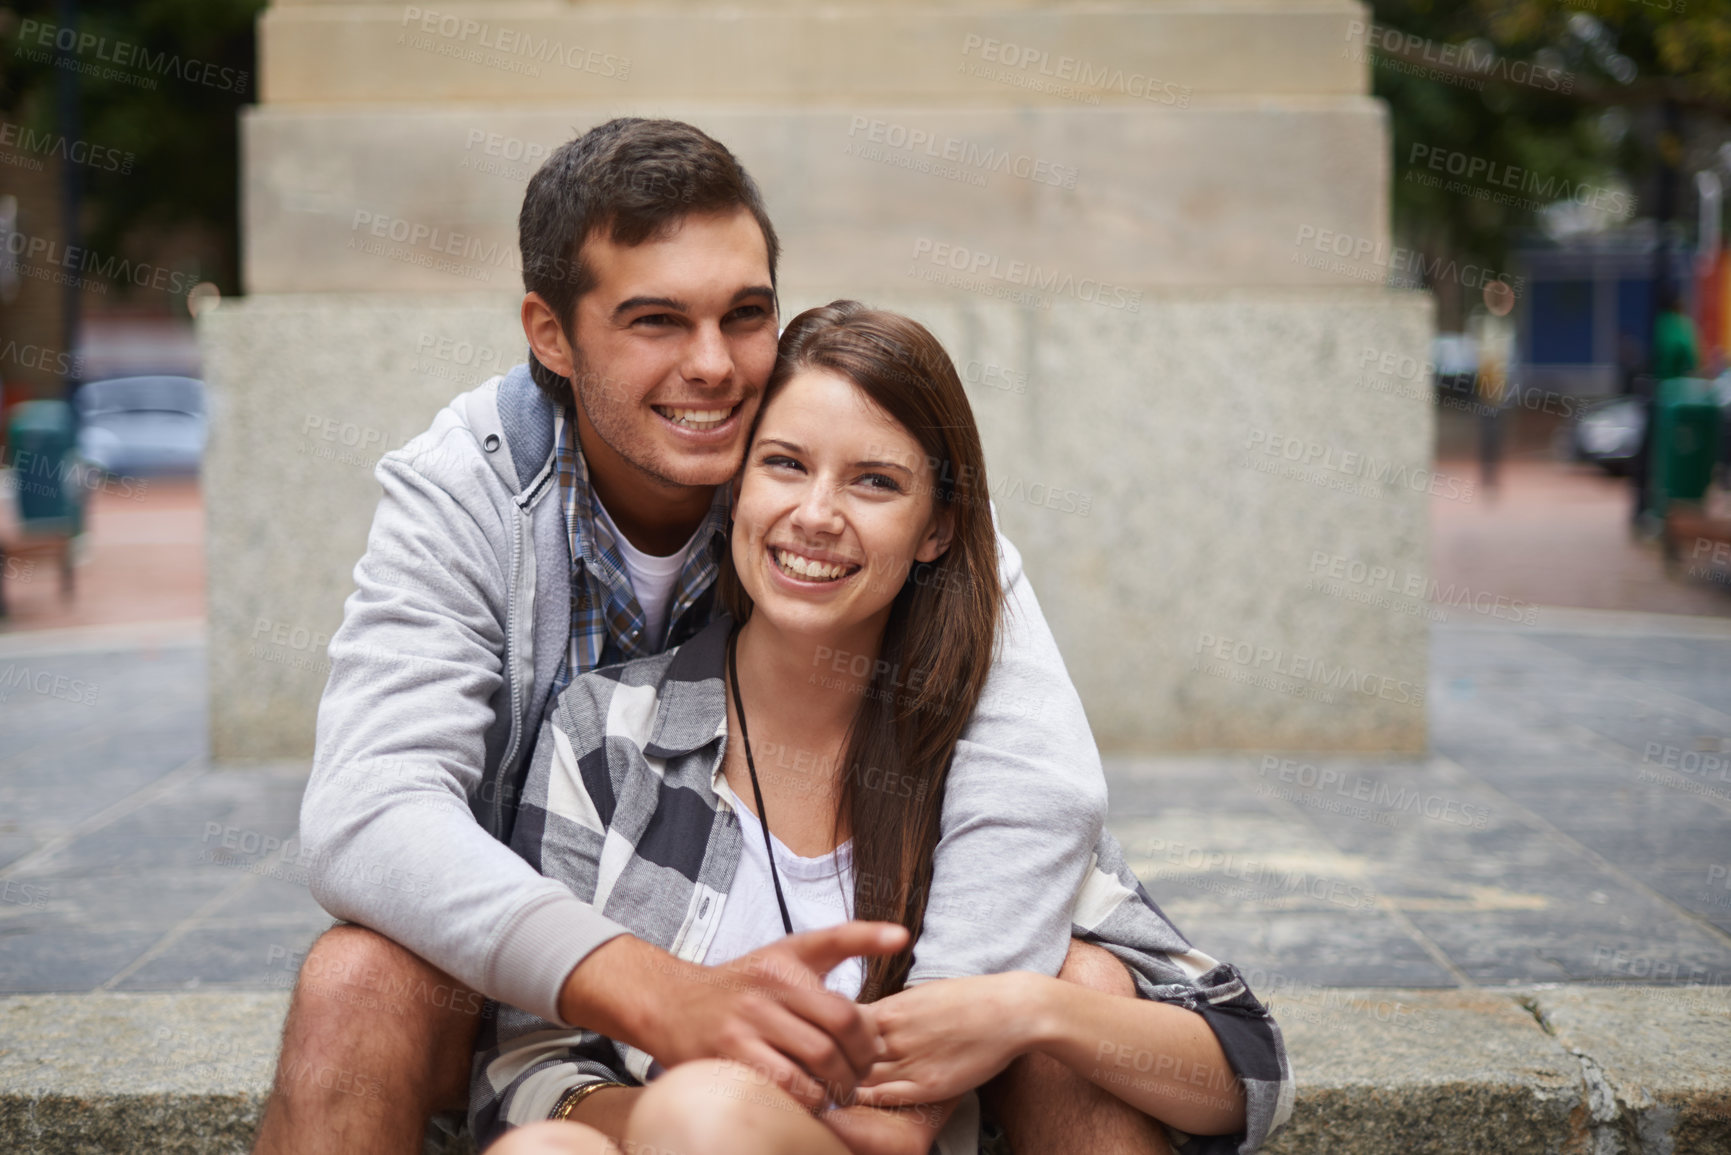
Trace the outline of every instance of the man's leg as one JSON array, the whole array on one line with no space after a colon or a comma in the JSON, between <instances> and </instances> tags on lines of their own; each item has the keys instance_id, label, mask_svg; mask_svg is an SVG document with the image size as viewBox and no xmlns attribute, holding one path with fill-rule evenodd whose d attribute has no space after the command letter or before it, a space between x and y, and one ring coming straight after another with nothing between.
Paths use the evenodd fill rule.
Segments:
<instances>
[{"instance_id":1,"label":"man's leg","mask_svg":"<svg viewBox=\"0 0 1731 1155\"><path fill-rule=\"evenodd\" d=\"M1049 1056L1036 1052L1023 1055L980 1090L981 1101L1003 1127L1013 1155L1054 1155L1074 1151L1101 1151L1171 1155L1162 1125ZM1124 965L1102 948L1074 940L1057 978L1109 994L1136 997L1135 985Z\"/></svg>"},{"instance_id":2,"label":"man's leg","mask_svg":"<svg viewBox=\"0 0 1731 1155\"><path fill-rule=\"evenodd\" d=\"M482 997L391 940L363 927L334 926L317 940L301 967L285 1027L275 1082L255 1144L254 1155L420 1155L427 1120L434 1112L464 1108L467 1099L471 1051L484 1003Z\"/></svg>"}]
</instances>

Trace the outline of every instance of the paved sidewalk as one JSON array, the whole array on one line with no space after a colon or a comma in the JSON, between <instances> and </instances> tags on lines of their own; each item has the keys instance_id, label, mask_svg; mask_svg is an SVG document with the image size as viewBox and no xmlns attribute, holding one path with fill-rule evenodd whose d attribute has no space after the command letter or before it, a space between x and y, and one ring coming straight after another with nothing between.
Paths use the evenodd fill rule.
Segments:
<instances>
[{"instance_id":1,"label":"paved sidewalk","mask_svg":"<svg viewBox=\"0 0 1731 1155\"><path fill-rule=\"evenodd\" d=\"M1477 455L1481 430L1477 418L1449 405L1435 409L1437 471L1476 481L1471 502L1437 496L1431 503L1431 577L1445 590L1469 590L1540 605L1731 617L1731 571L1688 559L1668 573L1658 543L1631 535L1632 492L1629 479L1610 476L1597 467L1561 459L1567 424L1558 416L1533 409L1505 413L1504 451L1494 487L1485 489Z\"/></svg>"},{"instance_id":2,"label":"paved sidewalk","mask_svg":"<svg viewBox=\"0 0 1731 1155\"><path fill-rule=\"evenodd\" d=\"M1731 570L1686 555L1672 573L1666 570L1659 543L1631 535L1629 481L1604 474L1596 467L1545 460L1519 460L1502 465L1496 490L1477 493L1471 502L1432 500L1431 572L1440 589L1481 592L1527 603L1685 615L1731 616ZM1439 461L1438 470L1477 479L1476 462Z\"/></svg>"},{"instance_id":3,"label":"paved sidewalk","mask_svg":"<svg viewBox=\"0 0 1731 1155\"><path fill-rule=\"evenodd\" d=\"M83 538L76 558L72 598L62 597L57 564L45 541L21 539L7 471L0 471L0 540L9 552L0 574L7 614L0 618L0 636L13 632L113 624L178 621L185 625L205 616L204 508L197 479L177 477L135 479L90 493Z\"/></svg>"},{"instance_id":4,"label":"paved sidewalk","mask_svg":"<svg viewBox=\"0 0 1731 1155\"><path fill-rule=\"evenodd\" d=\"M1543 609L1537 626L1433 626L1433 757L1408 759L1238 755L1111 760L1112 823L1153 893L1202 947L1239 964L1282 1022L1300 1085L1294 1120L1269 1155L1356 1155L1477 1150L1542 1155L1564 1150L1718 1155L1731 1139L1731 622ZM292 861L294 824L305 764L211 767L206 759L204 647L196 630L121 627L0 637L0 1128L9 1151L236 1154L247 1150L274 1070L278 1032L299 955L327 924ZM473 1155L467 1140L428 1139L428 1155Z\"/></svg>"},{"instance_id":5,"label":"paved sidewalk","mask_svg":"<svg viewBox=\"0 0 1731 1155\"><path fill-rule=\"evenodd\" d=\"M1731 985L1731 622L1545 609L1535 627L1434 625L1431 686L1433 754L1414 759L1286 755L1148 759L1114 763L1112 822L1152 893L1199 944L1241 965L1255 985L1490 986L1544 982Z\"/></svg>"},{"instance_id":6,"label":"paved sidewalk","mask_svg":"<svg viewBox=\"0 0 1731 1155\"><path fill-rule=\"evenodd\" d=\"M1111 760L1112 825L1156 898L1201 947L1238 964L1266 994L1314 985L1417 988L1548 982L1731 984L1731 622L1542 610L1538 626L1433 626L1433 756L1413 758L1241 754ZM197 634L148 641L148 633L116 629L105 635L66 632L0 640L0 993L281 989L292 981L296 957L330 921L307 895L293 837L305 763L211 767L206 752L204 650Z\"/></svg>"},{"instance_id":7,"label":"paved sidewalk","mask_svg":"<svg viewBox=\"0 0 1731 1155\"><path fill-rule=\"evenodd\" d=\"M298 882L247 871L245 864L262 860L255 840L292 836L306 771L304 764L214 769L207 760L205 657L201 632L155 632L119 627L100 631L58 631L0 639L0 882L0 992L192 989L210 984L264 989L273 981L268 947L299 950L330 922ZM222 829L246 829L255 854L229 857L222 847Z\"/></svg>"}]
</instances>

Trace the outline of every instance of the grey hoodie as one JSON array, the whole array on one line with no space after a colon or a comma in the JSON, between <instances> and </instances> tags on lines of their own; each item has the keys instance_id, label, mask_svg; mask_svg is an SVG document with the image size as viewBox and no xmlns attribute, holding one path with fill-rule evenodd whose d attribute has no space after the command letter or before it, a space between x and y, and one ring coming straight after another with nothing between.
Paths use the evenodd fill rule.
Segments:
<instances>
[{"instance_id":1,"label":"grey hoodie","mask_svg":"<svg viewBox=\"0 0 1731 1155\"><path fill-rule=\"evenodd\" d=\"M302 803L301 828L315 898L335 917L371 927L484 994L558 1023L558 995L569 972L599 945L627 930L535 870L506 845L526 768L570 634L570 546L554 468L552 405L521 366L451 400L424 433L380 459L374 475L384 489L339 627L327 648L332 669L319 707L314 767ZM1069 945L1071 907L1103 825L1107 792L1088 722L1013 546L999 536L1006 605L1000 647L980 702L957 748L948 782L926 920L910 981L1023 969L1055 974Z\"/></svg>"}]
</instances>

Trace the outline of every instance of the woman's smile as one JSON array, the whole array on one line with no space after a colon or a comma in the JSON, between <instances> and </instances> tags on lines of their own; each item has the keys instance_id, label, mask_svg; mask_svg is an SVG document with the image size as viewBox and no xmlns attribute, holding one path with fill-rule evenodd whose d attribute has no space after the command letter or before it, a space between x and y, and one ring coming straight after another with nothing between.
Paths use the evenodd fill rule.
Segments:
<instances>
[{"instance_id":1,"label":"woman's smile","mask_svg":"<svg viewBox=\"0 0 1731 1155\"><path fill-rule=\"evenodd\" d=\"M850 577L862 568L859 564L831 557L820 552L772 545L766 548L777 570L789 578L806 584L829 585Z\"/></svg>"}]
</instances>

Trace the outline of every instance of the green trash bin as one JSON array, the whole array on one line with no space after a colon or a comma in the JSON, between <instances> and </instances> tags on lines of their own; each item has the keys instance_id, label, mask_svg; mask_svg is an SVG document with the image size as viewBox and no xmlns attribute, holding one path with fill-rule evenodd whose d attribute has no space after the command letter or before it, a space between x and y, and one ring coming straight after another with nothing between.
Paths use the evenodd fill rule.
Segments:
<instances>
[{"instance_id":1,"label":"green trash bin","mask_svg":"<svg viewBox=\"0 0 1731 1155\"><path fill-rule=\"evenodd\" d=\"M1709 381L1696 378L1674 378L1661 382L1653 409L1654 426L1650 467L1649 512L1662 519L1673 501L1701 502L1710 483L1720 441L1721 412Z\"/></svg>"},{"instance_id":2,"label":"green trash bin","mask_svg":"<svg viewBox=\"0 0 1731 1155\"><path fill-rule=\"evenodd\" d=\"M82 484L83 467L75 457L75 417L70 405L64 401L42 400L19 403L13 408L8 418L6 463L12 470L16 489L17 509L22 530L27 534L77 536L82 530L84 488Z\"/></svg>"}]
</instances>

